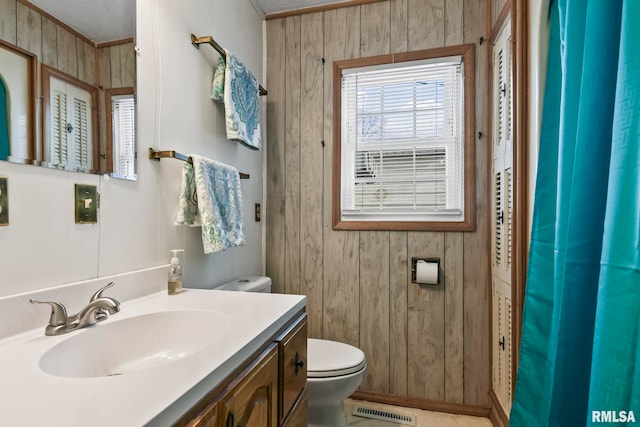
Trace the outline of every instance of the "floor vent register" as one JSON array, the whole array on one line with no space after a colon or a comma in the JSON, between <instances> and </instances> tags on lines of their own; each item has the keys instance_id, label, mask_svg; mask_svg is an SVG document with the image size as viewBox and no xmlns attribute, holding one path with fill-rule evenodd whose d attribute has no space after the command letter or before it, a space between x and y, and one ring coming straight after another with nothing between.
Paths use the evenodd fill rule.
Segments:
<instances>
[{"instance_id":1,"label":"floor vent register","mask_svg":"<svg viewBox=\"0 0 640 427\"><path fill-rule=\"evenodd\" d=\"M413 416L402 415L384 410L380 410L362 407L355 407L353 413L354 416L379 420L385 421L393 423L412 426L416 426L415 417Z\"/></svg>"}]
</instances>

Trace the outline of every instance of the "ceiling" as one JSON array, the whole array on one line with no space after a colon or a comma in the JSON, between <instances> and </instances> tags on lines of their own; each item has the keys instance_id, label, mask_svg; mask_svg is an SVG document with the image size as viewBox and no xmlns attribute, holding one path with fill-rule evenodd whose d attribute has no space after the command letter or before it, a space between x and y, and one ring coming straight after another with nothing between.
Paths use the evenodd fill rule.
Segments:
<instances>
[{"instance_id":1,"label":"ceiling","mask_svg":"<svg viewBox=\"0 0 640 427\"><path fill-rule=\"evenodd\" d=\"M135 36L135 0L29 0L35 5L58 19L96 43L118 40ZM250 0L264 15L318 6L347 2L347 0Z\"/></svg>"},{"instance_id":2,"label":"ceiling","mask_svg":"<svg viewBox=\"0 0 640 427\"><path fill-rule=\"evenodd\" d=\"M257 5L265 14L269 14L300 9L317 6L321 6L330 4L341 3L349 0L328 1L326 0L253 0Z\"/></svg>"},{"instance_id":3,"label":"ceiling","mask_svg":"<svg viewBox=\"0 0 640 427\"><path fill-rule=\"evenodd\" d=\"M136 0L30 0L30 2L66 24L96 43L111 41L135 37L135 8Z\"/></svg>"}]
</instances>

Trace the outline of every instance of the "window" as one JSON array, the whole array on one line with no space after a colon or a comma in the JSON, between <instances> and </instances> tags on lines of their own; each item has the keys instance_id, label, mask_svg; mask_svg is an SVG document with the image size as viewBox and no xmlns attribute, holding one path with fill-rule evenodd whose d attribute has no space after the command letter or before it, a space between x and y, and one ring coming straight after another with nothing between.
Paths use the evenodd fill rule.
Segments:
<instances>
[{"instance_id":1,"label":"window","mask_svg":"<svg viewBox=\"0 0 640 427\"><path fill-rule=\"evenodd\" d=\"M474 226L473 135L474 69L473 44L455 47L334 62L334 141L333 224L335 229L427 230L471 230Z\"/></svg>"},{"instance_id":2,"label":"window","mask_svg":"<svg viewBox=\"0 0 640 427\"><path fill-rule=\"evenodd\" d=\"M136 150L135 127L135 100L133 88L123 88L119 89L110 89L106 90L107 115L112 121L107 125L108 129L107 133L107 171L111 172L113 176L124 178L135 179L136 175Z\"/></svg>"}]
</instances>

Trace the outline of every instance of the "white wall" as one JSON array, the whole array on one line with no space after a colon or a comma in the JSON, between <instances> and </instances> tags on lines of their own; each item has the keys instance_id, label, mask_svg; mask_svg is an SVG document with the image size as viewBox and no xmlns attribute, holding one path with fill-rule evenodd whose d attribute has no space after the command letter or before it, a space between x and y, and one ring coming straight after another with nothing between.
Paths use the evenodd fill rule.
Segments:
<instances>
[{"instance_id":1,"label":"white wall","mask_svg":"<svg viewBox=\"0 0 640 427\"><path fill-rule=\"evenodd\" d=\"M141 138L141 148L155 146L161 149L174 149L185 154L195 153L233 165L241 171L251 175L251 179L242 181L246 246L239 248L233 248L221 253L207 256L203 254L200 228L174 227L174 222L180 185L181 161L164 160L154 166L159 172L160 258L169 262L169 248L185 248L184 282L187 286L206 287L245 274L262 274L262 223L253 222L254 203L262 203L263 150L256 152L225 138L223 107L213 103L209 97L214 66L217 62L218 54L211 46L203 45L198 50L190 44L190 33L200 36L211 35L221 45L237 55L260 80L263 74L263 45L262 22L249 0L230 0L175 2L155 0L138 0L139 8L145 16L138 20L138 28L140 53L138 57L140 95L144 102L145 112L145 138ZM160 106L159 112L154 115L154 106ZM262 109L266 108L266 102L262 100Z\"/></svg>"},{"instance_id":2,"label":"white wall","mask_svg":"<svg viewBox=\"0 0 640 427\"><path fill-rule=\"evenodd\" d=\"M542 108L545 84L547 60L549 26L548 21L549 0L530 0L529 7L529 26L530 30L529 47L530 56L529 73L530 77L529 88L530 92L529 109L530 113L529 152L529 224L532 225L533 206L537 169Z\"/></svg>"},{"instance_id":3,"label":"white wall","mask_svg":"<svg viewBox=\"0 0 640 427\"><path fill-rule=\"evenodd\" d=\"M208 98L217 53L209 45L196 50L189 42L190 33L213 36L223 46L236 53L257 77L263 76L263 43L262 22L249 0L194 0L186 2L169 2L158 0L138 0L137 24L138 68L138 182L130 182L96 176L0 162L0 175L9 177L10 227L0 227L0 297L168 263L170 248L185 248L184 276L185 286L217 284L242 274L262 274L262 223L253 222L253 205L263 199L263 150L255 152L225 139L223 110ZM200 228L175 227L173 223L177 206L182 161L167 159L157 162L147 159L147 149L152 146L186 153L195 153L234 165L241 171L251 174L251 179L243 181L246 246L211 255L203 255ZM73 210L73 183L97 184L102 197L98 225L75 225Z\"/></svg>"}]
</instances>

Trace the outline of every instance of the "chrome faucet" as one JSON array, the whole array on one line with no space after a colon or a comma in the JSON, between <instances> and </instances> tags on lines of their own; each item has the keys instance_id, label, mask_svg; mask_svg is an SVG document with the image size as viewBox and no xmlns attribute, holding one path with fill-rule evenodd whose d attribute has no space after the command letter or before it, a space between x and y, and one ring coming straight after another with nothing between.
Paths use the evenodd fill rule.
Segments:
<instances>
[{"instance_id":1,"label":"chrome faucet","mask_svg":"<svg viewBox=\"0 0 640 427\"><path fill-rule=\"evenodd\" d=\"M105 290L113 286L115 282L111 282L93 294L88 305L74 315L68 317L66 309L62 304L51 301L43 301L29 300L33 304L46 304L50 305L52 310L49 322L45 329L45 335L52 336L63 334L90 326L107 319L108 315L117 313L120 309L120 304L116 299L101 295Z\"/></svg>"}]
</instances>

